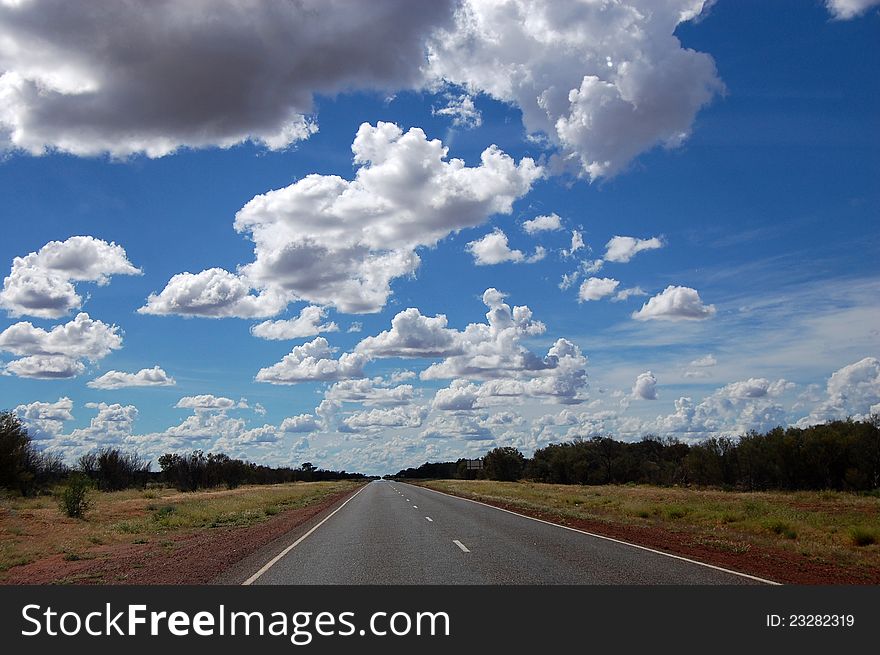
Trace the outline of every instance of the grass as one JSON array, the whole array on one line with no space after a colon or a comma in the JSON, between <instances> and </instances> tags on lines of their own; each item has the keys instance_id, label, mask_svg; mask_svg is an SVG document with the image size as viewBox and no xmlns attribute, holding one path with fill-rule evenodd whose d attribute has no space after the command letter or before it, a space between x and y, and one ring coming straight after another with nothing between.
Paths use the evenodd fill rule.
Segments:
<instances>
[{"instance_id":1,"label":"grass","mask_svg":"<svg viewBox=\"0 0 880 655\"><path fill-rule=\"evenodd\" d=\"M355 488L358 482L338 481L239 487L233 490L222 489L185 493L165 488L111 492L91 492L90 499L93 504L84 519L67 518L60 509L57 497L49 494L32 498L0 497L0 583L10 568L58 555L69 561L92 558L114 545L158 543L166 548L174 548L174 537L193 530L248 526L265 521L286 510L306 507L320 502L330 495Z\"/></svg>"},{"instance_id":2,"label":"grass","mask_svg":"<svg viewBox=\"0 0 880 655\"><path fill-rule=\"evenodd\" d=\"M734 492L708 489L668 488L636 485L614 486L591 486L557 485L526 482L508 483L488 481L441 480L424 483L431 488L480 500L500 502L524 509L554 514L562 518L584 519L613 525L662 527L673 531L689 533L693 542L724 552L745 554L753 547L782 548L816 561L880 570L880 496L869 494L863 495L829 491L811 492Z\"/></svg>"}]
</instances>

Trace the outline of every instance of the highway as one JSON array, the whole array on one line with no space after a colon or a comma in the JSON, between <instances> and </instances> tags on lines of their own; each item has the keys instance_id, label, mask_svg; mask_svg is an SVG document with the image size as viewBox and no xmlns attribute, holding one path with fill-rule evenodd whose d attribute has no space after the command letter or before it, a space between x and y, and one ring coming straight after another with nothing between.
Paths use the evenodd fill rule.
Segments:
<instances>
[{"instance_id":1,"label":"highway","mask_svg":"<svg viewBox=\"0 0 880 655\"><path fill-rule=\"evenodd\" d=\"M289 544L261 562L253 564L243 584L371 584L376 585L503 584L761 584L765 581L628 544L569 529L430 490L393 481L373 481L315 523L288 534Z\"/></svg>"}]
</instances>

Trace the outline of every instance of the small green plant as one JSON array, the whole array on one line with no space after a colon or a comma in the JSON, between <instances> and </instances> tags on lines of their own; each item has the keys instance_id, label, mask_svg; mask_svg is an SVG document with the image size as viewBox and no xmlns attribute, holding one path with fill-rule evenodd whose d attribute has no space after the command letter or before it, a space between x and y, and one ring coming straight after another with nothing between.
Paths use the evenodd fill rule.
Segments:
<instances>
[{"instance_id":1,"label":"small green plant","mask_svg":"<svg viewBox=\"0 0 880 655\"><path fill-rule=\"evenodd\" d=\"M797 531L787 522L780 520L774 520L767 523L767 529L776 534L792 540L797 538Z\"/></svg>"},{"instance_id":2,"label":"small green plant","mask_svg":"<svg viewBox=\"0 0 880 655\"><path fill-rule=\"evenodd\" d=\"M863 527L855 527L850 530L850 537L852 542L855 546L862 547L873 545L878 542L878 536L877 532L871 530Z\"/></svg>"},{"instance_id":3,"label":"small green plant","mask_svg":"<svg viewBox=\"0 0 880 655\"><path fill-rule=\"evenodd\" d=\"M272 516L276 515L281 511L278 507L273 505L265 508L265 514L268 516Z\"/></svg>"},{"instance_id":4,"label":"small green plant","mask_svg":"<svg viewBox=\"0 0 880 655\"><path fill-rule=\"evenodd\" d=\"M64 489L61 491L60 502L61 509L68 517L75 518L83 518L90 507L91 503L88 497L90 484L88 478L80 474L71 474Z\"/></svg>"}]
</instances>

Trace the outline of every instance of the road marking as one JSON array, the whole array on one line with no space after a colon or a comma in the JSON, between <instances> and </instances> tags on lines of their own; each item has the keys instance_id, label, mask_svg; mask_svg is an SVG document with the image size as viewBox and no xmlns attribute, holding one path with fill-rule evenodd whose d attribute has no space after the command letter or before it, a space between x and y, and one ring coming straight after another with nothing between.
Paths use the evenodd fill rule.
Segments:
<instances>
[{"instance_id":1,"label":"road marking","mask_svg":"<svg viewBox=\"0 0 880 655\"><path fill-rule=\"evenodd\" d=\"M458 540L453 540L453 543L457 545L463 552L468 553L471 551L462 543Z\"/></svg>"},{"instance_id":2,"label":"road marking","mask_svg":"<svg viewBox=\"0 0 880 655\"><path fill-rule=\"evenodd\" d=\"M340 510L369 485L364 485L354 494L345 500L343 503L307 532L273 558L254 574L242 583L242 586L247 586L253 583L280 560Z\"/></svg>"},{"instance_id":3,"label":"road marking","mask_svg":"<svg viewBox=\"0 0 880 655\"><path fill-rule=\"evenodd\" d=\"M417 505L413 505L412 507L418 509L418 506Z\"/></svg>"},{"instance_id":4,"label":"road marking","mask_svg":"<svg viewBox=\"0 0 880 655\"><path fill-rule=\"evenodd\" d=\"M425 517L427 521L432 522L433 522L433 519L430 517L427 516Z\"/></svg>"},{"instance_id":5,"label":"road marking","mask_svg":"<svg viewBox=\"0 0 880 655\"><path fill-rule=\"evenodd\" d=\"M487 507L523 518L579 533L600 539L628 546L667 557L716 570L741 577L754 580L765 584L778 586L782 583L725 568L677 555L618 539L590 532L540 519L475 500L449 494L426 487L419 487L425 490Z\"/></svg>"}]
</instances>

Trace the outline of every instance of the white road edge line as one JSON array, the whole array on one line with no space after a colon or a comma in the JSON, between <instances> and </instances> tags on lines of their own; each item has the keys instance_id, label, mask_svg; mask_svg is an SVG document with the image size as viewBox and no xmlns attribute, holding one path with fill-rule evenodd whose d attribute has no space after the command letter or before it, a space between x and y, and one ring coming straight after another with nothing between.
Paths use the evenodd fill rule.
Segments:
<instances>
[{"instance_id":1,"label":"white road edge line","mask_svg":"<svg viewBox=\"0 0 880 655\"><path fill-rule=\"evenodd\" d=\"M427 521L432 522L433 522L433 519L430 517L427 516L425 517Z\"/></svg>"},{"instance_id":2,"label":"white road edge line","mask_svg":"<svg viewBox=\"0 0 880 655\"><path fill-rule=\"evenodd\" d=\"M779 586L783 583L777 582L692 559L629 542L606 536L547 521L471 499L453 495L426 487L418 487L426 490L453 498L485 506L500 511L538 522L620 544L705 567L741 577L754 580L769 585Z\"/></svg>"},{"instance_id":3,"label":"white road edge line","mask_svg":"<svg viewBox=\"0 0 880 655\"><path fill-rule=\"evenodd\" d=\"M265 573L280 560L315 531L328 520L365 489L369 485L363 485L358 491L348 498L338 507L307 532L283 550L268 562L254 574L242 583L242 586L249 586Z\"/></svg>"},{"instance_id":4,"label":"white road edge line","mask_svg":"<svg viewBox=\"0 0 880 655\"><path fill-rule=\"evenodd\" d=\"M458 540L453 540L453 543L457 545L463 552L468 553L471 551L460 541Z\"/></svg>"}]
</instances>

